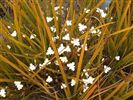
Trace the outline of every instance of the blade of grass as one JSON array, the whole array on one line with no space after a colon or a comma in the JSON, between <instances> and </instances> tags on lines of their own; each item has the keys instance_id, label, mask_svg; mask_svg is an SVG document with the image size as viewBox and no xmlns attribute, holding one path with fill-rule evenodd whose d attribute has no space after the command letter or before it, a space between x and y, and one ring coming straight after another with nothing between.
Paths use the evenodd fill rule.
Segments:
<instances>
[{"instance_id":1,"label":"blade of grass","mask_svg":"<svg viewBox=\"0 0 133 100\"><path fill-rule=\"evenodd\" d=\"M121 33L122 35L122 32L128 31L133 29L133 26L131 26L120 30L113 33L108 36L109 37L120 34Z\"/></svg>"},{"instance_id":2,"label":"blade of grass","mask_svg":"<svg viewBox=\"0 0 133 100\"><path fill-rule=\"evenodd\" d=\"M111 96L112 98L115 94L116 93L118 92L125 83L125 81L122 81L116 88L114 91L107 96L106 95L105 100L107 100L111 99Z\"/></svg>"},{"instance_id":3,"label":"blade of grass","mask_svg":"<svg viewBox=\"0 0 133 100\"><path fill-rule=\"evenodd\" d=\"M129 0L127 3L127 5L123 12L124 12L122 15L118 25L117 24L118 28L116 29L120 30L121 27L123 22L124 22L124 18L125 19L129 8L131 4L131 1Z\"/></svg>"},{"instance_id":4,"label":"blade of grass","mask_svg":"<svg viewBox=\"0 0 133 100\"><path fill-rule=\"evenodd\" d=\"M121 96L121 97L123 100L127 100L128 98L133 96L133 90L130 90L130 91Z\"/></svg>"}]
</instances>

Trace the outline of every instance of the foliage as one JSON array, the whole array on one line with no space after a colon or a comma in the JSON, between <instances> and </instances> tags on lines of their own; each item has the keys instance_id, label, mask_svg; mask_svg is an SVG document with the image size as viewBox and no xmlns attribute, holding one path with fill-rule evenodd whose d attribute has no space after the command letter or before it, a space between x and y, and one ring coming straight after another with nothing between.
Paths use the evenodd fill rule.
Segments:
<instances>
[{"instance_id":1,"label":"foliage","mask_svg":"<svg viewBox=\"0 0 133 100\"><path fill-rule=\"evenodd\" d=\"M130 0L112 0L112 1L108 9L101 10L100 8L105 1L106 0L82 0L78 2L77 0L9 0L5 0L6 4L10 9L9 13L1 2L0 6L3 10L5 14L5 18L0 18L0 87L0 95L6 98L18 99L21 98L22 100L35 98L38 100L44 99L83 100L94 99L98 100L105 99L105 100L114 99L118 100L119 99L125 100L132 96L133 96L133 49L133 22L133 6L133 2ZM1 90L5 88L5 92Z\"/></svg>"}]
</instances>

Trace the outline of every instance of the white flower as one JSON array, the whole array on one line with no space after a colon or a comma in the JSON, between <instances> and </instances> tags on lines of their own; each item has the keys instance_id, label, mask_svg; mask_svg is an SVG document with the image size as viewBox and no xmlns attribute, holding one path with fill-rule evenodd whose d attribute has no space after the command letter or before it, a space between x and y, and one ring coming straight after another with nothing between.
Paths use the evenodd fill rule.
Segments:
<instances>
[{"instance_id":1,"label":"white flower","mask_svg":"<svg viewBox=\"0 0 133 100\"><path fill-rule=\"evenodd\" d=\"M39 64L39 68L41 69L44 65L43 64Z\"/></svg>"},{"instance_id":2,"label":"white flower","mask_svg":"<svg viewBox=\"0 0 133 100\"><path fill-rule=\"evenodd\" d=\"M87 30L87 26L80 23L79 22L78 27L80 32L85 30L86 28Z\"/></svg>"},{"instance_id":3,"label":"white flower","mask_svg":"<svg viewBox=\"0 0 133 100\"><path fill-rule=\"evenodd\" d=\"M6 46L8 47L6 48L11 49L11 46L9 45Z\"/></svg>"},{"instance_id":4,"label":"white flower","mask_svg":"<svg viewBox=\"0 0 133 100\"><path fill-rule=\"evenodd\" d=\"M7 26L8 29L12 28L10 27L12 26Z\"/></svg>"},{"instance_id":5,"label":"white flower","mask_svg":"<svg viewBox=\"0 0 133 100\"><path fill-rule=\"evenodd\" d=\"M107 73L111 70L111 68L105 65L104 66L104 72Z\"/></svg>"},{"instance_id":6,"label":"white flower","mask_svg":"<svg viewBox=\"0 0 133 100\"><path fill-rule=\"evenodd\" d=\"M72 38L72 39L71 43L75 46L80 46L80 43L79 39Z\"/></svg>"},{"instance_id":7,"label":"white flower","mask_svg":"<svg viewBox=\"0 0 133 100\"><path fill-rule=\"evenodd\" d=\"M36 34L31 34L30 39L34 39L36 36Z\"/></svg>"},{"instance_id":8,"label":"white flower","mask_svg":"<svg viewBox=\"0 0 133 100\"><path fill-rule=\"evenodd\" d=\"M52 38L55 43L57 39L58 41L59 37L58 35Z\"/></svg>"},{"instance_id":9,"label":"white flower","mask_svg":"<svg viewBox=\"0 0 133 100\"><path fill-rule=\"evenodd\" d=\"M96 12L100 13L101 17L105 18L107 14L104 12L105 11L99 8L97 8Z\"/></svg>"},{"instance_id":10,"label":"white flower","mask_svg":"<svg viewBox=\"0 0 133 100\"><path fill-rule=\"evenodd\" d=\"M48 76L46 80L46 82L51 83L53 80L51 76Z\"/></svg>"},{"instance_id":11,"label":"white flower","mask_svg":"<svg viewBox=\"0 0 133 100\"><path fill-rule=\"evenodd\" d=\"M6 93L5 89L1 89L0 92L0 96L2 97L6 97Z\"/></svg>"},{"instance_id":12,"label":"white flower","mask_svg":"<svg viewBox=\"0 0 133 100\"><path fill-rule=\"evenodd\" d=\"M85 72L85 76L88 77L89 77L89 76L88 72Z\"/></svg>"},{"instance_id":13,"label":"white flower","mask_svg":"<svg viewBox=\"0 0 133 100\"><path fill-rule=\"evenodd\" d=\"M21 84L17 86L18 90L21 90L23 87L23 85Z\"/></svg>"},{"instance_id":14,"label":"white flower","mask_svg":"<svg viewBox=\"0 0 133 100\"><path fill-rule=\"evenodd\" d=\"M62 44L61 43L58 49L59 56L60 55L63 53L64 53L65 46Z\"/></svg>"},{"instance_id":15,"label":"white flower","mask_svg":"<svg viewBox=\"0 0 133 100\"><path fill-rule=\"evenodd\" d=\"M52 32L56 32L56 30L55 26L54 26L50 27L50 28Z\"/></svg>"},{"instance_id":16,"label":"white flower","mask_svg":"<svg viewBox=\"0 0 133 100\"><path fill-rule=\"evenodd\" d=\"M79 46L77 49L77 52L80 52L81 48Z\"/></svg>"},{"instance_id":17,"label":"white flower","mask_svg":"<svg viewBox=\"0 0 133 100\"><path fill-rule=\"evenodd\" d=\"M118 62L120 60L120 56L115 56L115 58Z\"/></svg>"},{"instance_id":18,"label":"white flower","mask_svg":"<svg viewBox=\"0 0 133 100\"><path fill-rule=\"evenodd\" d=\"M36 66L31 63L29 67L29 69L33 71L34 70L36 69Z\"/></svg>"},{"instance_id":19,"label":"white flower","mask_svg":"<svg viewBox=\"0 0 133 100\"><path fill-rule=\"evenodd\" d=\"M114 17L109 18L112 20L113 18Z\"/></svg>"},{"instance_id":20,"label":"white flower","mask_svg":"<svg viewBox=\"0 0 133 100\"><path fill-rule=\"evenodd\" d=\"M54 54L54 52L51 47L48 47L48 49L46 53L46 55L50 55Z\"/></svg>"},{"instance_id":21,"label":"white flower","mask_svg":"<svg viewBox=\"0 0 133 100\"><path fill-rule=\"evenodd\" d=\"M85 51L87 51L88 47L87 48L87 44L85 44ZM80 46L83 47L83 45Z\"/></svg>"},{"instance_id":22,"label":"white flower","mask_svg":"<svg viewBox=\"0 0 133 100\"><path fill-rule=\"evenodd\" d=\"M100 13L104 11L103 10L99 8L98 9L97 7L96 12Z\"/></svg>"},{"instance_id":23,"label":"white flower","mask_svg":"<svg viewBox=\"0 0 133 100\"><path fill-rule=\"evenodd\" d=\"M67 20L66 22L67 26L71 26L72 25L72 21L71 20Z\"/></svg>"},{"instance_id":24,"label":"white flower","mask_svg":"<svg viewBox=\"0 0 133 100\"><path fill-rule=\"evenodd\" d=\"M63 63L67 63L68 61L67 57L63 56L65 57L60 57L60 58Z\"/></svg>"},{"instance_id":25,"label":"white flower","mask_svg":"<svg viewBox=\"0 0 133 100\"><path fill-rule=\"evenodd\" d=\"M65 50L63 51L70 52L71 52L71 50L70 46L66 46Z\"/></svg>"},{"instance_id":26,"label":"white flower","mask_svg":"<svg viewBox=\"0 0 133 100\"><path fill-rule=\"evenodd\" d=\"M90 9L84 8L84 12L87 13L91 12L90 11Z\"/></svg>"},{"instance_id":27,"label":"white flower","mask_svg":"<svg viewBox=\"0 0 133 100\"><path fill-rule=\"evenodd\" d=\"M53 19L53 17L46 17L46 19L48 23L52 21Z\"/></svg>"},{"instance_id":28,"label":"white flower","mask_svg":"<svg viewBox=\"0 0 133 100\"><path fill-rule=\"evenodd\" d=\"M71 81L71 86L73 86L77 83L76 82L73 78Z\"/></svg>"},{"instance_id":29,"label":"white flower","mask_svg":"<svg viewBox=\"0 0 133 100\"><path fill-rule=\"evenodd\" d=\"M84 84L87 84L85 85L89 84L93 84L93 82L95 78L94 78L90 76L88 77L90 78L84 79L83 80Z\"/></svg>"},{"instance_id":30,"label":"white flower","mask_svg":"<svg viewBox=\"0 0 133 100\"><path fill-rule=\"evenodd\" d=\"M59 6L57 6L53 8L55 9L53 10L57 11L59 8Z\"/></svg>"},{"instance_id":31,"label":"white flower","mask_svg":"<svg viewBox=\"0 0 133 100\"><path fill-rule=\"evenodd\" d=\"M89 87L86 85L84 85L83 88L83 92L87 92L86 91Z\"/></svg>"},{"instance_id":32,"label":"white flower","mask_svg":"<svg viewBox=\"0 0 133 100\"><path fill-rule=\"evenodd\" d=\"M102 32L101 31L100 29L97 29L97 33L99 34L96 35L100 36Z\"/></svg>"},{"instance_id":33,"label":"white flower","mask_svg":"<svg viewBox=\"0 0 133 100\"><path fill-rule=\"evenodd\" d=\"M39 64L39 67L42 68L44 66L51 64L51 63L48 58L45 58L44 62L42 63L44 64Z\"/></svg>"},{"instance_id":34,"label":"white flower","mask_svg":"<svg viewBox=\"0 0 133 100\"><path fill-rule=\"evenodd\" d=\"M83 72L87 72L87 69L83 69Z\"/></svg>"},{"instance_id":35,"label":"white flower","mask_svg":"<svg viewBox=\"0 0 133 100\"><path fill-rule=\"evenodd\" d=\"M51 63L47 57L44 61L43 65L47 65L51 64Z\"/></svg>"},{"instance_id":36,"label":"white flower","mask_svg":"<svg viewBox=\"0 0 133 100\"><path fill-rule=\"evenodd\" d=\"M12 37L16 37L17 36L17 32L15 31L13 31L11 35Z\"/></svg>"},{"instance_id":37,"label":"white flower","mask_svg":"<svg viewBox=\"0 0 133 100\"><path fill-rule=\"evenodd\" d=\"M93 25L90 30L91 32L91 34L96 34L96 32L98 36L100 36L102 32L101 31L100 29L95 29Z\"/></svg>"},{"instance_id":38,"label":"white flower","mask_svg":"<svg viewBox=\"0 0 133 100\"><path fill-rule=\"evenodd\" d=\"M59 64L57 60L55 60L54 64L55 62L55 66L56 64L58 67Z\"/></svg>"},{"instance_id":39,"label":"white flower","mask_svg":"<svg viewBox=\"0 0 133 100\"><path fill-rule=\"evenodd\" d=\"M27 36L24 34L21 36L24 38Z\"/></svg>"},{"instance_id":40,"label":"white flower","mask_svg":"<svg viewBox=\"0 0 133 100\"><path fill-rule=\"evenodd\" d=\"M20 81L14 81L14 83L18 90L21 90L23 87L23 83L22 85Z\"/></svg>"},{"instance_id":41,"label":"white flower","mask_svg":"<svg viewBox=\"0 0 133 100\"><path fill-rule=\"evenodd\" d=\"M105 10L108 10L110 8L106 7L105 6Z\"/></svg>"},{"instance_id":42,"label":"white flower","mask_svg":"<svg viewBox=\"0 0 133 100\"><path fill-rule=\"evenodd\" d=\"M101 16L104 18L105 18L107 14L103 12L102 14L101 12Z\"/></svg>"},{"instance_id":43,"label":"white flower","mask_svg":"<svg viewBox=\"0 0 133 100\"><path fill-rule=\"evenodd\" d=\"M74 62L67 64L67 66L70 70L75 71L75 62Z\"/></svg>"},{"instance_id":44,"label":"white flower","mask_svg":"<svg viewBox=\"0 0 133 100\"><path fill-rule=\"evenodd\" d=\"M64 32L67 32L67 28L63 29L66 31Z\"/></svg>"},{"instance_id":45,"label":"white flower","mask_svg":"<svg viewBox=\"0 0 133 100\"><path fill-rule=\"evenodd\" d=\"M61 88L62 89L66 88L67 86L66 85L62 83Z\"/></svg>"},{"instance_id":46,"label":"white flower","mask_svg":"<svg viewBox=\"0 0 133 100\"><path fill-rule=\"evenodd\" d=\"M96 34L97 33L96 28L95 30L93 25L91 28L92 29L90 29L92 34Z\"/></svg>"},{"instance_id":47,"label":"white flower","mask_svg":"<svg viewBox=\"0 0 133 100\"><path fill-rule=\"evenodd\" d=\"M66 40L70 40L70 38L69 34L67 34L61 39Z\"/></svg>"},{"instance_id":48,"label":"white flower","mask_svg":"<svg viewBox=\"0 0 133 100\"><path fill-rule=\"evenodd\" d=\"M14 81L15 86L22 84L21 83L21 81Z\"/></svg>"},{"instance_id":49,"label":"white flower","mask_svg":"<svg viewBox=\"0 0 133 100\"><path fill-rule=\"evenodd\" d=\"M99 29L97 29L97 33L100 33L101 35L101 30Z\"/></svg>"},{"instance_id":50,"label":"white flower","mask_svg":"<svg viewBox=\"0 0 133 100\"><path fill-rule=\"evenodd\" d=\"M58 13L59 6L55 6L57 7L54 7L54 9L56 12L57 15ZM65 7L60 7L63 9Z\"/></svg>"},{"instance_id":51,"label":"white flower","mask_svg":"<svg viewBox=\"0 0 133 100\"><path fill-rule=\"evenodd\" d=\"M47 57L44 61L43 65L47 65L51 64L51 63Z\"/></svg>"},{"instance_id":52,"label":"white flower","mask_svg":"<svg viewBox=\"0 0 133 100\"><path fill-rule=\"evenodd\" d=\"M104 62L105 58L102 58L102 62Z\"/></svg>"}]
</instances>

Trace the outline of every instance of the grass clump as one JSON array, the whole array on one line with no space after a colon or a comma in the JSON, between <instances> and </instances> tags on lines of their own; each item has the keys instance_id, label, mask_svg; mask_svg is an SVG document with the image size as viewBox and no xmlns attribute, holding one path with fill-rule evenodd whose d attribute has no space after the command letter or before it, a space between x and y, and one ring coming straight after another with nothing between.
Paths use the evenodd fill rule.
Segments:
<instances>
[{"instance_id":1,"label":"grass clump","mask_svg":"<svg viewBox=\"0 0 133 100\"><path fill-rule=\"evenodd\" d=\"M68 0L33 0L5 0L6 5L10 10L9 12L1 2L0 6L3 11L5 16L0 19L0 72L0 98L6 98L30 100L30 99L41 100L49 99L53 100L57 99L66 100L83 100L94 99L99 100L103 99L107 100L112 99L120 99L125 100L132 97L133 93L133 86L132 82L133 76L133 41L132 43L133 37L133 22L132 18L133 12L133 2L130 0L124 1L126 0L113 0L107 8L103 9L99 8L105 3L105 0L83 0L82 2L75 0L66 1Z\"/></svg>"}]
</instances>

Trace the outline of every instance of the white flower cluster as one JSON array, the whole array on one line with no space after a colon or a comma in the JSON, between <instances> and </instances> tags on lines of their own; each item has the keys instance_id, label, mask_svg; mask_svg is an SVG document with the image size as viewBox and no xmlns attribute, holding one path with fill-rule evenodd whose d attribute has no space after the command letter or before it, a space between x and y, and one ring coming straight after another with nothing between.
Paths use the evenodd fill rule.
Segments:
<instances>
[{"instance_id":1,"label":"white flower cluster","mask_svg":"<svg viewBox=\"0 0 133 100\"><path fill-rule=\"evenodd\" d=\"M67 34L61 39L66 40L70 40L70 38L69 34Z\"/></svg>"},{"instance_id":2,"label":"white flower cluster","mask_svg":"<svg viewBox=\"0 0 133 100\"><path fill-rule=\"evenodd\" d=\"M48 76L46 80L46 82L51 83L53 80L51 76Z\"/></svg>"},{"instance_id":3,"label":"white flower cluster","mask_svg":"<svg viewBox=\"0 0 133 100\"><path fill-rule=\"evenodd\" d=\"M68 63L67 66L70 70L75 71L75 62L71 62L73 63Z\"/></svg>"},{"instance_id":4,"label":"white flower cluster","mask_svg":"<svg viewBox=\"0 0 133 100\"><path fill-rule=\"evenodd\" d=\"M80 32L81 32L87 29L87 26L83 24L79 23L78 26Z\"/></svg>"},{"instance_id":5,"label":"white flower cluster","mask_svg":"<svg viewBox=\"0 0 133 100\"><path fill-rule=\"evenodd\" d=\"M31 63L30 62L29 70L34 71L36 68L36 66Z\"/></svg>"},{"instance_id":6,"label":"white flower cluster","mask_svg":"<svg viewBox=\"0 0 133 100\"><path fill-rule=\"evenodd\" d=\"M54 52L51 47L48 47L46 54L47 55L53 55L54 53Z\"/></svg>"},{"instance_id":7,"label":"white flower cluster","mask_svg":"<svg viewBox=\"0 0 133 100\"><path fill-rule=\"evenodd\" d=\"M47 58L46 57L43 63L44 64L39 64L40 69L41 68L47 65L51 64L50 60Z\"/></svg>"},{"instance_id":8,"label":"white flower cluster","mask_svg":"<svg viewBox=\"0 0 133 100\"><path fill-rule=\"evenodd\" d=\"M84 8L84 12L87 13L91 12L90 11L90 9Z\"/></svg>"},{"instance_id":9,"label":"white flower cluster","mask_svg":"<svg viewBox=\"0 0 133 100\"><path fill-rule=\"evenodd\" d=\"M7 26L8 29L12 28L10 27L12 26Z\"/></svg>"},{"instance_id":10,"label":"white flower cluster","mask_svg":"<svg viewBox=\"0 0 133 100\"><path fill-rule=\"evenodd\" d=\"M50 27L51 31L55 33L56 31L56 30L55 26L52 26Z\"/></svg>"},{"instance_id":11,"label":"white flower cluster","mask_svg":"<svg viewBox=\"0 0 133 100\"><path fill-rule=\"evenodd\" d=\"M65 56L61 57L60 56L60 60L64 63L67 63L68 61L67 57Z\"/></svg>"},{"instance_id":12,"label":"white flower cluster","mask_svg":"<svg viewBox=\"0 0 133 100\"><path fill-rule=\"evenodd\" d=\"M36 36L36 34L31 34L30 37L30 39L34 39Z\"/></svg>"},{"instance_id":13,"label":"white flower cluster","mask_svg":"<svg viewBox=\"0 0 133 100\"><path fill-rule=\"evenodd\" d=\"M59 38L58 34L57 36L52 37L53 41L56 42Z\"/></svg>"},{"instance_id":14,"label":"white flower cluster","mask_svg":"<svg viewBox=\"0 0 133 100\"><path fill-rule=\"evenodd\" d=\"M24 34L22 34L22 37L25 38L27 36Z\"/></svg>"},{"instance_id":15,"label":"white flower cluster","mask_svg":"<svg viewBox=\"0 0 133 100\"><path fill-rule=\"evenodd\" d=\"M115 58L118 62L120 60L120 56L115 56Z\"/></svg>"},{"instance_id":16,"label":"white flower cluster","mask_svg":"<svg viewBox=\"0 0 133 100\"><path fill-rule=\"evenodd\" d=\"M67 87L63 82L61 85L61 89L65 89Z\"/></svg>"},{"instance_id":17,"label":"white flower cluster","mask_svg":"<svg viewBox=\"0 0 133 100\"><path fill-rule=\"evenodd\" d=\"M11 46L9 45L6 46L8 47L6 48L11 49Z\"/></svg>"},{"instance_id":18,"label":"white flower cluster","mask_svg":"<svg viewBox=\"0 0 133 100\"><path fill-rule=\"evenodd\" d=\"M59 10L59 6L55 6L54 9L55 11ZM65 8L63 7L62 5L61 9Z\"/></svg>"},{"instance_id":19,"label":"white flower cluster","mask_svg":"<svg viewBox=\"0 0 133 100\"><path fill-rule=\"evenodd\" d=\"M73 78L71 81L71 86L73 86L77 83L76 82Z\"/></svg>"},{"instance_id":20,"label":"white flower cluster","mask_svg":"<svg viewBox=\"0 0 133 100\"><path fill-rule=\"evenodd\" d=\"M23 88L23 84L21 84L21 81L14 81L14 83L18 90L21 90Z\"/></svg>"},{"instance_id":21,"label":"white flower cluster","mask_svg":"<svg viewBox=\"0 0 133 100\"><path fill-rule=\"evenodd\" d=\"M83 92L87 92L85 91L90 87L87 85L92 84L93 84L95 79L94 77L90 76L88 72L90 70L88 69L83 69L83 74L82 72L81 77L86 77L84 78L82 78L83 84L84 82L83 87ZM84 76L84 75L85 75L86 76Z\"/></svg>"},{"instance_id":22,"label":"white flower cluster","mask_svg":"<svg viewBox=\"0 0 133 100\"><path fill-rule=\"evenodd\" d=\"M98 12L101 16L101 17L105 18L107 15L104 11L103 9L97 8L96 12Z\"/></svg>"},{"instance_id":23,"label":"white flower cluster","mask_svg":"<svg viewBox=\"0 0 133 100\"><path fill-rule=\"evenodd\" d=\"M111 70L111 68L105 65L104 66L104 72L107 73Z\"/></svg>"},{"instance_id":24,"label":"white flower cluster","mask_svg":"<svg viewBox=\"0 0 133 100\"><path fill-rule=\"evenodd\" d=\"M61 43L58 49L59 56L60 55L63 53L64 53L65 46L62 44Z\"/></svg>"},{"instance_id":25,"label":"white flower cluster","mask_svg":"<svg viewBox=\"0 0 133 100\"><path fill-rule=\"evenodd\" d=\"M96 34L97 33L99 37L101 34L101 30L99 29L95 29L93 25L91 28L92 29L90 29L92 34Z\"/></svg>"},{"instance_id":26,"label":"white flower cluster","mask_svg":"<svg viewBox=\"0 0 133 100\"><path fill-rule=\"evenodd\" d=\"M48 23L52 21L53 19L53 17L46 17L46 20Z\"/></svg>"},{"instance_id":27,"label":"white flower cluster","mask_svg":"<svg viewBox=\"0 0 133 100\"><path fill-rule=\"evenodd\" d=\"M63 54L65 52L71 52L71 49L69 45L66 46L66 47L62 44L61 43L58 49L58 51L59 55Z\"/></svg>"},{"instance_id":28,"label":"white flower cluster","mask_svg":"<svg viewBox=\"0 0 133 100\"><path fill-rule=\"evenodd\" d=\"M71 44L72 42L73 46L80 46L80 42L79 39L72 38Z\"/></svg>"},{"instance_id":29,"label":"white flower cluster","mask_svg":"<svg viewBox=\"0 0 133 100\"><path fill-rule=\"evenodd\" d=\"M89 50L88 49L87 44L85 44L85 51ZM83 48L83 44L82 43L81 48Z\"/></svg>"},{"instance_id":30,"label":"white flower cluster","mask_svg":"<svg viewBox=\"0 0 133 100\"><path fill-rule=\"evenodd\" d=\"M85 85L92 84L94 83L92 82L96 79L91 76L90 75L87 79L83 79L83 81Z\"/></svg>"},{"instance_id":31,"label":"white flower cluster","mask_svg":"<svg viewBox=\"0 0 133 100\"><path fill-rule=\"evenodd\" d=\"M17 36L17 32L15 31L14 30L11 34L12 37L16 37Z\"/></svg>"},{"instance_id":32,"label":"white flower cluster","mask_svg":"<svg viewBox=\"0 0 133 100\"><path fill-rule=\"evenodd\" d=\"M91 76L87 77L89 78L83 79L84 86L83 84L83 92L87 92L86 91L89 87L88 88L88 84L93 84L93 83L95 79L96 78L94 78Z\"/></svg>"},{"instance_id":33,"label":"white flower cluster","mask_svg":"<svg viewBox=\"0 0 133 100\"><path fill-rule=\"evenodd\" d=\"M89 87L87 85L83 85L83 92L86 92Z\"/></svg>"},{"instance_id":34,"label":"white flower cluster","mask_svg":"<svg viewBox=\"0 0 133 100\"><path fill-rule=\"evenodd\" d=\"M0 89L0 96L2 97L6 97L6 93L5 89Z\"/></svg>"},{"instance_id":35,"label":"white flower cluster","mask_svg":"<svg viewBox=\"0 0 133 100\"><path fill-rule=\"evenodd\" d=\"M72 24L72 20L67 20L66 22L67 26L71 26Z\"/></svg>"}]
</instances>

